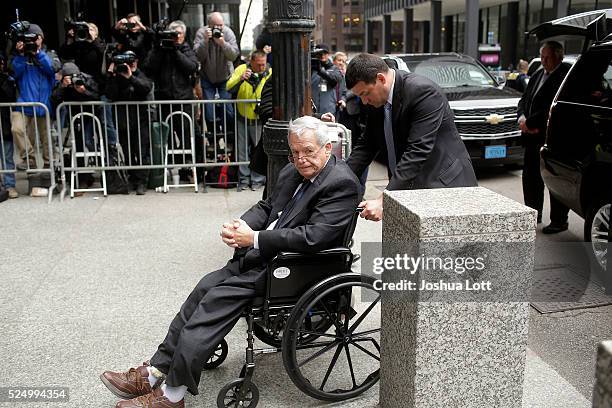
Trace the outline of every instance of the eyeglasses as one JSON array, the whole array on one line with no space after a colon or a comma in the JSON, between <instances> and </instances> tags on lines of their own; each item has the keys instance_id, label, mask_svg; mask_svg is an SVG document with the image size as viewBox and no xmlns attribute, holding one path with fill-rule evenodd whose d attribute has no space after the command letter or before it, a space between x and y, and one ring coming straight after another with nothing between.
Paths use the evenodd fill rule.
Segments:
<instances>
[{"instance_id":1,"label":"eyeglasses","mask_svg":"<svg viewBox=\"0 0 612 408\"><path fill-rule=\"evenodd\" d=\"M301 156L291 155L288 156L288 160L292 163L294 163L299 160L302 159L311 159L315 157L325 145L324 145L320 147L320 148L313 152L307 152Z\"/></svg>"}]
</instances>

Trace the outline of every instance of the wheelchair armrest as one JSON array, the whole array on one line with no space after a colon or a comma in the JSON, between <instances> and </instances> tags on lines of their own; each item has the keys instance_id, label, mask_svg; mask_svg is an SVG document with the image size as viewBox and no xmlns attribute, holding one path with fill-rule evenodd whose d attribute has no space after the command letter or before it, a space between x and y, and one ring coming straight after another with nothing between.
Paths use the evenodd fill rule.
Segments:
<instances>
[{"instance_id":1,"label":"wheelchair armrest","mask_svg":"<svg viewBox=\"0 0 612 408\"><path fill-rule=\"evenodd\" d=\"M335 247L337 248L332 248L313 253L284 252L279 252L275 258L273 258L272 262L276 262L286 260L294 260L303 258L322 257L328 256L347 255L351 255L351 250L346 247Z\"/></svg>"}]
</instances>

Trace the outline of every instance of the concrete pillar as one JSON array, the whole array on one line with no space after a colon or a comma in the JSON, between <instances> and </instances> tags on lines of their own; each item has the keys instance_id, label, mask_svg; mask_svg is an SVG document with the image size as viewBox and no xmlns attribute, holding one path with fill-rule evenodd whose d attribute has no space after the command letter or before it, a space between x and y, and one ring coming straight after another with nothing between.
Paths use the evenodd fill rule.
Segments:
<instances>
[{"instance_id":1,"label":"concrete pillar","mask_svg":"<svg viewBox=\"0 0 612 408\"><path fill-rule=\"evenodd\" d=\"M559 18L567 16L569 11L569 0L554 0L553 5L553 7L555 11L555 18Z\"/></svg>"},{"instance_id":2,"label":"concrete pillar","mask_svg":"<svg viewBox=\"0 0 612 408\"><path fill-rule=\"evenodd\" d=\"M517 50L519 37L517 29L519 22L519 2L510 2L508 5L508 13L500 28L500 43L502 44L501 53L501 59L502 67L504 68L511 64L515 67L518 62Z\"/></svg>"},{"instance_id":3,"label":"concrete pillar","mask_svg":"<svg viewBox=\"0 0 612 408\"><path fill-rule=\"evenodd\" d=\"M387 264L379 277L384 285L397 284L381 291L381 361L380 408L418 408L451 407L473 408L492 407L521 408L528 334L530 281L533 269L536 216L535 211L485 188L461 188L395 191L385 192L382 243L383 262L396 258L417 260L421 258L421 267L411 268L404 265L414 265L410 260ZM424 282L440 284L441 289L419 289ZM460 260L463 265L482 265L468 270L455 267ZM369 263L365 256L362 260L362 274Z\"/></svg>"},{"instance_id":4,"label":"concrete pillar","mask_svg":"<svg viewBox=\"0 0 612 408\"><path fill-rule=\"evenodd\" d=\"M391 38L392 28L391 19L391 15L385 14L383 15L382 30L382 53L387 54L391 53Z\"/></svg>"},{"instance_id":5,"label":"concrete pillar","mask_svg":"<svg viewBox=\"0 0 612 408\"><path fill-rule=\"evenodd\" d=\"M464 42L464 53L477 59L478 48L479 10L479 0L465 0L466 6L465 14L466 14Z\"/></svg>"},{"instance_id":6,"label":"concrete pillar","mask_svg":"<svg viewBox=\"0 0 612 408\"><path fill-rule=\"evenodd\" d=\"M414 53L413 45L414 39L413 40L414 22L414 14L413 9L409 8L404 8L403 37L403 53Z\"/></svg>"},{"instance_id":7,"label":"concrete pillar","mask_svg":"<svg viewBox=\"0 0 612 408\"><path fill-rule=\"evenodd\" d=\"M596 382L593 393L593 408L607 408L612 407L612 341L604 341L599 344L596 369Z\"/></svg>"},{"instance_id":8,"label":"concrete pillar","mask_svg":"<svg viewBox=\"0 0 612 408\"><path fill-rule=\"evenodd\" d=\"M456 51L454 48L454 16L450 15L444 17L445 25L444 23L445 29L445 35L443 51L447 52Z\"/></svg>"},{"instance_id":9,"label":"concrete pillar","mask_svg":"<svg viewBox=\"0 0 612 408\"><path fill-rule=\"evenodd\" d=\"M433 0L430 2L431 6L430 22L431 21L430 27L429 44L429 48L430 52L440 52L441 48L441 27L442 13L442 1L438 0Z\"/></svg>"},{"instance_id":10,"label":"concrete pillar","mask_svg":"<svg viewBox=\"0 0 612 408\"><path fill-rule=\"evenodd\" d=\"M373 49L373 21L370 20L366 20L365 25L365 52L368 53L372 53L376 51L374 50Z\"/></svg>"}]
</instances>

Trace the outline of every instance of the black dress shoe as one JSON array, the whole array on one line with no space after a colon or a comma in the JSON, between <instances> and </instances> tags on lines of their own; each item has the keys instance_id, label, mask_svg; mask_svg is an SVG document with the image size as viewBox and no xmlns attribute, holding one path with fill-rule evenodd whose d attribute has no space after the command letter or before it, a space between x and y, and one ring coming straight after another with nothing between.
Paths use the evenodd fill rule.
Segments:
<instances>
[{"instance_id":1,"label":"black dress shoe","mask_svg":"<svg viewBox=\"0 0 612 408\"><path fill-rule=\"evenodd\" d=\"M567 230L568 228L568 223L552 223L542 229L543 234L554 234L562 232Z\"/></svg>"}]
</instances>

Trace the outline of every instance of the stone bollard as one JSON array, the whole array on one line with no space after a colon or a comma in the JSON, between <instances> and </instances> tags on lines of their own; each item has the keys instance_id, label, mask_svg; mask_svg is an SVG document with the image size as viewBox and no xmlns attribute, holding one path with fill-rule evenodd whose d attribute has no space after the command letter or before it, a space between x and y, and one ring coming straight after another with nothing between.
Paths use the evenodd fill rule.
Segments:
<instances>
[{"instance_id":1,"label":"stone bollard","mask_svg":"<svg viewBox=\"0 0 612 408\"><path fill-rule=\"evenodd\" d=\"M612 340L604 341L599 344L596 369L596 382L593 393L593 408L612 408Z\"/></svg>"},{"instance_id":2,"label":"stone bollard","mask_svg":"<svg viewBox=\"0 0 612 408\"><path fill-rule=\"evenodd\" d=\"M411 274L398 266L384 272L381 281L387 284L403 282L402 290L389 286L382 289L381 322L381 373L380 404L381 408L498 407L521 407L526 356L529 313L528 297L534 260L536 212L514 201L484 188L470 188L394 191L384 193L383 260L401 253L422 258L421 269ZM472 259L471 269L465 270L466 259ZM437 270L437 260L446 264ZM430 287L419 288L424 280ZM450 289L450 283L463 285ZM447 269L446 259L452 260ZM410 290L408 280L414 283Z\"/></svg>"}]
</instances>

